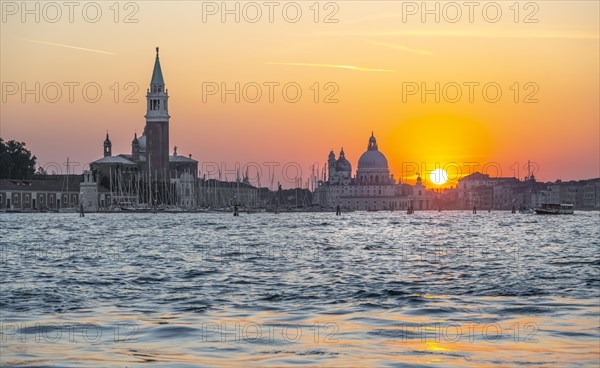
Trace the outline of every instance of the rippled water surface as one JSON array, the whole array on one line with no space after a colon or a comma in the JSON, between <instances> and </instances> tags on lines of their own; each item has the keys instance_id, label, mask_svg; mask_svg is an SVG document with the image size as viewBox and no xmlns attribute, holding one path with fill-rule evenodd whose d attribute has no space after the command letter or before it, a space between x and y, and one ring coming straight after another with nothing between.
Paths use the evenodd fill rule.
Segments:
<instances>
[{"instance_id":1,"label":"rippled water surface","mask_svg":"<svg viewBox=\"0 0 600 368\"><path fill-rule=\"evenodd\" d=\"M328 213L241 214L240 218L225 214L88 214L83 219L71 214L0 214L2 350L0 360L3 365L50 366L184 367L201 366L400 366L404 367L569 366L599 366L600 220L598 212L579 212L572 216L542 216L504 213L424 212L412 214L380 212L344 214L338 217Z\"/></svg>"}]
</instances>

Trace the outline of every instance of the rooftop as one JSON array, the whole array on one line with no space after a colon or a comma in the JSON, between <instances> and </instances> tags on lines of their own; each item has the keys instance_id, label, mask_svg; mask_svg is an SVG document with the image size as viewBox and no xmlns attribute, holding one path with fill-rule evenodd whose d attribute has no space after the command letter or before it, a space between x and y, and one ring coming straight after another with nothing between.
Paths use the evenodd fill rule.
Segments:
<instances>
[{"instance_id":1,"label":"rooftop","mask_svg":"<svg viewBox=\"0 0 600 368\"><path fill-rule=\"evenodd\" d=\"M114 165L112 164L131 165L136 165L135 163L124 158L119 156L106 156L102 158L91 163L96 164L109 164Z\"/></svg>"},{"instance_id":2,"label":"rooftop","mask_svg":"<svg viewBox=\"0 0 600 368\"><path fill-rule=\"evenodd\" d=\"M54 178L47 180L26 180L4 179L0 179L0 191L42 191L57 192L66 191L67 187L67 180L57 180ZM74 175L69 177L68 184L69 192L79 192L79 186L82 179L82 175Z\"/></svg>"}]
</instances>

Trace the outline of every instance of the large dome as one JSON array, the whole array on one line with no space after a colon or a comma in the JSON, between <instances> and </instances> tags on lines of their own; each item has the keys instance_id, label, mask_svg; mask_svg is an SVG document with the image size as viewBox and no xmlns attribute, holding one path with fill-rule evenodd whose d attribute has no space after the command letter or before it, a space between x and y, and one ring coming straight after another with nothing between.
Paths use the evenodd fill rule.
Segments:
<instances>
[{"instance_id":1,"label":"large dome","mask_svg":"<svg viewBox=\"0 0 600 368\"><path fill-rule=\"evenodd\" d=\"M358 169L388 169L388 163L386 157L382 153L377 150L369 150L364 152L359 159L358 164Z\"/></svg>"}]
</instances>

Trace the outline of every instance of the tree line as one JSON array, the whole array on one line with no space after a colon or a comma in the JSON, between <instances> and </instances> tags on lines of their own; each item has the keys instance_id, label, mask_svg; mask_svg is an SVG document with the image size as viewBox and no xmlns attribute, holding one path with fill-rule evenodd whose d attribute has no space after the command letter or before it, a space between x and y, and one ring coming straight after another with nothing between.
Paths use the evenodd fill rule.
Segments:
<instances>
[{"instance_id":1,"label":"tree line","mask_svg":"<svg viewBox=\"0 0 600 368\"><path fill-rule=\"evenodd\" d=\"M36 157L26 147L26 143L12 140L6 142L0 137L0 179L18 179L22 180L26 179L30 179L35 175Z\"/></svg>"}]
</instances>

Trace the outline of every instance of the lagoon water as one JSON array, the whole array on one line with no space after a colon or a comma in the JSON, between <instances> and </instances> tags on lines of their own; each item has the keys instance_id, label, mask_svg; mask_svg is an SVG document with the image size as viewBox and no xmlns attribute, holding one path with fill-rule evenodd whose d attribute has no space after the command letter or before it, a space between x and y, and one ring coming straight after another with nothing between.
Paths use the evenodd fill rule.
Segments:
<instances>
[{"instance_id":1,"label":"lagoon water","mask_svg":"<svg viewBox=\"0 0 600 368\"><path fill-rule=\"evenodd\" d=\"M598 345L600 334L600 218L598 212L579 212L571 216L542 216L496 212L418 212L411 216L398 212L355 212L336 217L331 213L232 214L88 214L82 219L76 214L0 214L1 276L0 305L2 329L0 364L8 366L136 367L255 366L396 366L400 367L583 366L598 367L600 356Z\"/></svg>"}]
</instances>

